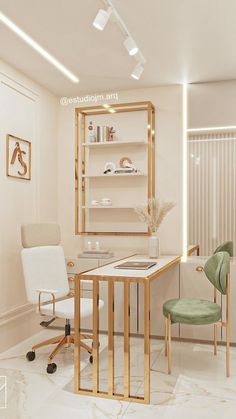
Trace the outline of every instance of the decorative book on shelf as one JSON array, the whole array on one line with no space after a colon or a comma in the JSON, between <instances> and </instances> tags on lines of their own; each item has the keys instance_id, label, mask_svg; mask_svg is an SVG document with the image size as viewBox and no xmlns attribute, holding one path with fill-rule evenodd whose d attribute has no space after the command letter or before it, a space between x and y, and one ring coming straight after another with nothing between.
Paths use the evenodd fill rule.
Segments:
<instances>
[{"instance_id":1,"label":"decorative book on shelf","mask_svg":"<svg viewBox=\"0 0 236 419\"><path fill-rule=\"evenodd\" d=\"M149 233L145 224L140 221L135 211L135 207L147 204L148 199L154 197L155 185L155 170L154 159L155 137L155 110L151 101L115 104L104 106L77 108L75 112L76 145L75 150L75 222L76 234L85 235L148 235Z\"/></svg>"}]
</instances>

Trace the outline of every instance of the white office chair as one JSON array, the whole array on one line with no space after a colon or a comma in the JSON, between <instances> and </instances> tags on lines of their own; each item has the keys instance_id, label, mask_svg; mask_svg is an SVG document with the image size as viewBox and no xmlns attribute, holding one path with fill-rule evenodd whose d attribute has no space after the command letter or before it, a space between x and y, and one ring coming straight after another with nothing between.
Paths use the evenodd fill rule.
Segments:
<instances>
[{"instance_id":1,"label":"white office chair","mask_svg":"<svg viewBox=\"0 0 236 419\"><path fill-rule=\"evenodd\" d=\"M41 325L47 325L57 318L61 318L66 320L65 329L65 334L47 340L33 346L31 351L27 353L26 357L30 361L35 360L35 350L41 347L53 344L57 345L48 358L47 372L51 374L55 372L57 368L56 364L52 362L54 356L66 345L74 344L74 335L71 334L70 326L70 322L74 317L74 300L73 296L69 295L70 290L69 288L64 253L60 244L60 230L58 225L54 224L30 224L28 225L23 225L21 229L22 244L24 248L21 253L22 262L27 296L29 302L33 304L38 304L38 311L40 315L53 316L49 322L42 322ZM91 316L93 311L93 299L81 298L81 318ZM92 349L82 341L81 345L90 355L90 362L93 362L92 353ZM92 335L82 334L81 339L92 339ZM99 309L103 307L103 303L100 299L99 304Z\"/></svg>"}]
</instances>

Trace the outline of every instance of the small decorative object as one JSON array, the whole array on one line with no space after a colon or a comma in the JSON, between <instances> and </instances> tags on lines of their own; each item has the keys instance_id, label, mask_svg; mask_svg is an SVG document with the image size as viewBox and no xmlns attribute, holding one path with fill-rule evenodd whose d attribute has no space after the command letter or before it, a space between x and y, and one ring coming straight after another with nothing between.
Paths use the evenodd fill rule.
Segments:
<instances>
[{"instance_id":1,"label":"small decorative object","mask_svg":"<svg viewBox=\"0 0 236 419\"><path fill-rule=\"evenodd\" d=\"M7 171L6 169L7 176L16 178L20 179L29 180L31 179L31 144L30 142L14 136L9 134L7 137L6 148L7 160L6 165Z\"/></svg>"},{"instance_id":2,"label":"small decorative object","mask_svg":"<svg viewBox=\"0 0 236 419\"><path fill-rule=\"evenodd\" d=\"M94 199L91 201L91 205L94 206L98 206L99 205L99 201Z\"/></svg>"},{"instance_id":3,"label":"small decorative object","mask_svg":"<svg viewBox=\"0 0 236 419\"><path fill-rule=\"evenodd\" d=\"M111 206L112 204L112 202L110 198L102 198L101 201L100 200L102 206Z\"/></svg>"},{"instance_id":4,"label":"small decorative object","mask_svg":"<svg viewBox=\"0 0 236 419\"><path fill-rule=\"evenodd\" d=\"M109 140L109 127L107 126L103 126L103 131L102 142L105 142Z\"/></svg>"},{"instance_id":5,"label":"small decorative object","mask_svg":"<svg viewBox=\"0 0 236 419\"><path fill-rule=\"evenodd\" d=\"M116 131L113 126L109 128L109 130L108 141L114 141L114 135Z\"/></svg>"},{"instance_id":6,"label":"small decorative object","mask_svg":"<svg viewBox=\"0 0 236 419\"><path fill-rule=\"evenodd\" d=\"M100 250L100 246L99 241L96 241L95 246L95 250L98 251Z\"/></svg>"},{"instance_id":7,"label":"small decorative object","mask_svg":"<svg viewBox=\"0 0 236 419\"><path fill-rule=\"evenodd\" d=\"M89 122L88 130L89 132L88 131L89 142L92 143L96 142L96 136L94 127L92 121Z\"/></svg>"},{"instance_id":8,"label":"small decorative object","mask_svg":"<svg viewBox=\"0 0 236 419\"><path fill-rule=\"evenodd\" d=\"M87 250L90 251L92 250L92 245L91 241L88 241L87 244Z\"/></svg>"},{"instance_id":9,"label":"small decorative object","mask_svg":"<svg viewBox=\"0 0 236 419\"><path fill-rule=\"evenodd\" d=\"M128 157L125 157L121 158L119 163L121 168L128 168L133 167L132 160Z\"/></svg>"},{"instance_id":10,"label":"small decorative object","mask_svg":"<svg viewBox=\"0 0 236 419\"><path fill-rule=\"evenodd\" d=\"M116 168L116 166L114 162L108 162L105 164L104 171L103 173L106 174L110 174L114 172Z\"/></svg>"},{"instance_id":11,"label":"small decorative object","mask_svg":"<svg viewBox=\"0 0 236 419\"><path fill-rule=\"evenodd\" d=\"M158 258L160 255L160 247L159 238L157 237L157 233L160 226L168 212L176 205L172 202L163 202L161 203L159 199L152 198L148 200L148 205L142 206L135 208L135 211L138 215L141 221L145 223L151 233L151 237L149 239L149 258Z\"/></svg>"},{"instance_id":12,"label":"small decorative object","mask_svg":"<svg viewBox=\"0 0 236 419\"><path fill-rule=\"evenodd\" d=\"M100 143L102 139L102 134L103 130L102 132L102 126L97 126L97 133L96 142L99 142Z\"/></svg>"}]
</instances>

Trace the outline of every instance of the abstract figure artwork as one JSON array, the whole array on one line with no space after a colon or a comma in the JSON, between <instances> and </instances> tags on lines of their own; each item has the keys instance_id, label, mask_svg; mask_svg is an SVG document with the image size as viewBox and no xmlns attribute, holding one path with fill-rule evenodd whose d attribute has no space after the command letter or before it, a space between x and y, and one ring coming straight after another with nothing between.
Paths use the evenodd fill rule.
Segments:
<instances>
[{"instance_id":1,"label":"abstract figure artwork","mask_svg":"<svg viewBox=\"0 0 236 419\"><path fill-rule=\"evenodd\" d=\"M30 142L17 137L11 135L7 135L7 141L6 145L7 147L6 151L7 159L7 176L27 180L31 180L31 144Z\"/></svg>"}]
</instances>

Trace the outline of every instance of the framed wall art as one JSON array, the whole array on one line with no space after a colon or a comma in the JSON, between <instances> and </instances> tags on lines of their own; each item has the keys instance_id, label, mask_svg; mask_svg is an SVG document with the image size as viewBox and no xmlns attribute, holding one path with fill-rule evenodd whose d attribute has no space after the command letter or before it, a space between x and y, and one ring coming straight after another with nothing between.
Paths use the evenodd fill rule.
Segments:
<instances>
[{"instance_id":1,"label":"framed wall art","mask_svg":"<svg viewBox=\"0 0 236 419\"><path fill-rule=\"evenodd\" d=\"M6 140L6 172L7 176L15 178L27 180L31 180L31 144L30 142L12 135L8 133Z\"/></svg>"}]
</instances>

